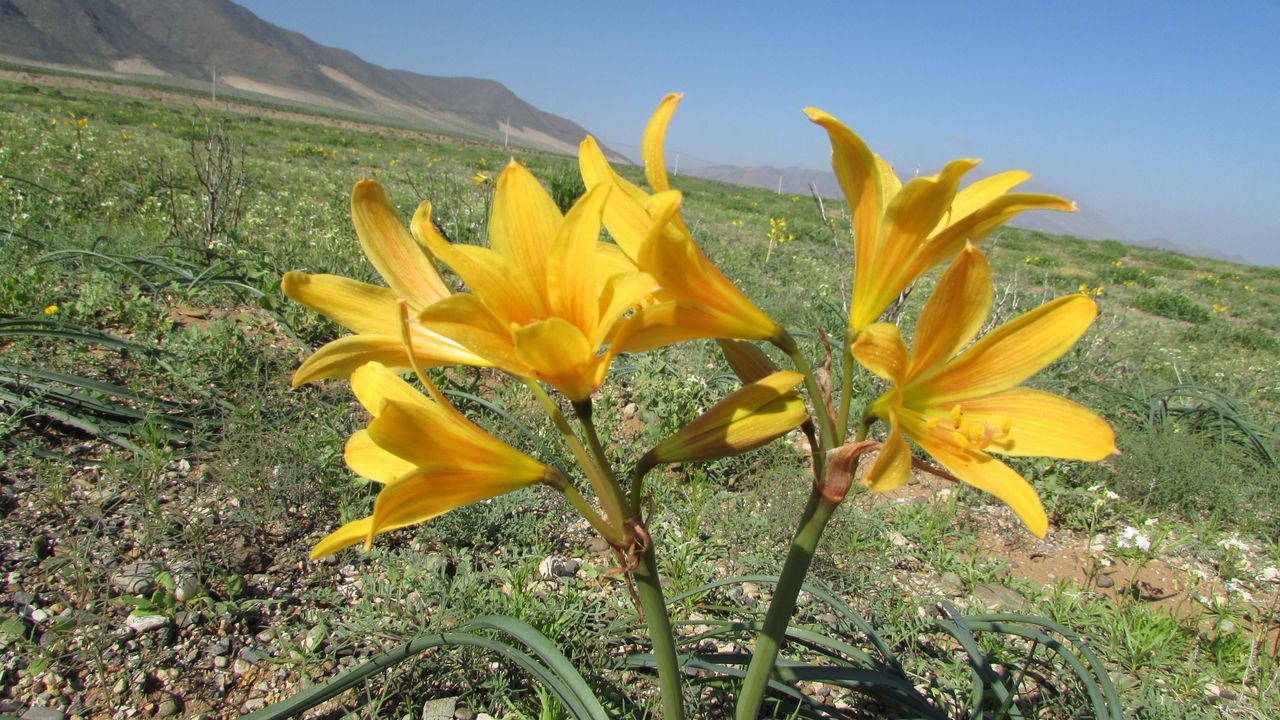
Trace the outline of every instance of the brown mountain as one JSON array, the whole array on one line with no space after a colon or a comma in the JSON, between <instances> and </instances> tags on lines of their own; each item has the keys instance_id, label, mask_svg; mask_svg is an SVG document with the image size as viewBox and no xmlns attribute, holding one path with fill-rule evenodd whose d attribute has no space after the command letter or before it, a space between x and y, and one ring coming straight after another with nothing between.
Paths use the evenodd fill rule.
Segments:
<instances>
[{"instance_id":1,"label":"brown mountain","mask_svg":"<svg viewBox=\"0 0 1280 720\"><path fill-rule=\"evenodd\" d=\"M0 58L27 64L44 64L120 76L145 76L148 82L208 88L216 81L218 91L270 97L279 100L422 129L500 141L509 133L511 143L571 154L587 131L577 124L529 105L497 81L474 78L429 76L372 65L350 52L317 44L302 35L261 20L250 11L227 0L0 0Z\"/></svg>"}]
</instances>

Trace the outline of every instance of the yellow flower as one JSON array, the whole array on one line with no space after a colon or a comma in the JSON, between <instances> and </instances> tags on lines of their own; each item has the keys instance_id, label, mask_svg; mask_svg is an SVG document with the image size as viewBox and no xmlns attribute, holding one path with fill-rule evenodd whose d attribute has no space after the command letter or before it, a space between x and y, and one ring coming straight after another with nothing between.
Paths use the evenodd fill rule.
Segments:
<instances>
[{"instance_id":1,"label":"yellow flower","mask_svg":"<svg viewBox=\"0 0 1280 720\"><path fill-rule=\"evenodd\" d=\"M424 309L418 317L425 326L456 341L489 364L521 377L536 379L552 385L574 401L585 400L601 384L613 357L620 349L613 337L619 319L654 290L654 278L640 271L614 246L599 242L602 212L611 189L607 185L591 189L562 217L553 199L524 167L513 161L498 176L489 228L490 248L448 243L427 224L419 226L430 250L465 282L470 293L450 296ZM632 317L644 317L645 309Z\"/></svg>"},{"instance_id":2,"label":"yellow flower","mask_svg":"<svg viewBox=\"0 0 1280 720\"><path fill-rule=\"evenodd\" d=\"M717 338L752 340L778 340L783 329L761 311L726 278L697 247L678 213L681 197L678 191L670 190L665 167L663 145L666 128L682 95L670 94L663 99L647 125L641 143L647 181L655 193L651 195L613 172L595 139L589 136L580 144L579 164L584 183L589 189L605 185L614 188L605 207L604 224L619 247L644 271L656 279L660 286L654 296L658 303L624 322L616 339L620 351L640 351L690 339Z\"/></svg>"},{"instance_id":3,"label":"yellow flower","mask_svg":"<svg viewBox=\"0 0 1280 720\"><path fill-rule=\"evenodd\" d=\"M492 180L491 176L485 173L478 171L472 175L471 182L475 185L482 186L491 182Z\"/></svg>"},{"instance_id":4,"label":"yellow flower","mask_svg":"<svg viewBox=\"0 0 1280 720\"><path fill-rule=\"evenodd\" d=\"M637 464L646 469L658 463L673 463L709 460L743 453L760 446L786 433L809 417L801 394L792 389L803 381L803 375L790 371L777 371L736 391L649 451Z\"/></svg>"},{"instance_id":5,"label":"yellow flower","mask_svg":"<svg viewBox=\"0 0 1280 720\"><path fill-rule=\"evenodd\" d=\"M366 362L377 361L398 370L412 370L403 341L400 301L404 299L413 313L450 295L433 262L399 221L384 189L374 180L361 180L353 189L351 207L356 233L367 257L390 287L377 286L334 275L314 275L289 271L282 280L282 290L290 297L357 334L326 343L302 364L293 377L293 386L328 377L345 377ZM483 365L488 363L454 342L412 321L408 328L414 356L423 367L457 363ZM424 202L414 215L414 225L430 228L430 205Z\"/></svg>"},{"instance_id":6,"label":"yellow flower","mask_svg":"<svg viewBox=\"0 0 1280 720\"><path fill-rule=\"evenodd\" d=\"M816 108L804 110L812 121L826 129L831 140L833 168L852 213L855 251L854 278L849 328L856 333L875 321L899 294L923 273L955 256L969 242L977 242L1020 211L1038 209L1074 211L1074 204L1053 195L1008 192L1031 177L1023 171L1010 171L985 178L959 191L960 178L980 162L972 158L950 161L937 175L914 178L903 185L889 165L870 151L863 141L835 118Z\"/></svg>"},{"instance_id":7,"label":"yellow flower","mask_svg":"<svg viewBox=\"0 0 1280 720\"><path fill-rule=\"evenodd\" d=\"M383 485L370 516L349 522L320 541L310 552L313 560L362 541L367 546L376 534L426 521L464 505L505 494L540 482L555 484L555 474L541 463L494 438L446 402L430 400L378 362L370 362L351 373L351 388L359 401L373 416L371 423L351 436L345 447L346 462L354 472Z\"/></svg>"},{"instance_id":8,"label":"yellow flower","mask_svg":"<svg viewBox=\"0 0 1280 720\"><path fill-rule=\"evenodd\" d=\"M872 404L872 413L890 425L890 433L876 461L863 480L874 490L889 490L906 482L912 460L903 437L911 438L958 479L992 494L1009 505L1035 535L1044 536L1048 521L1035 490L1023 477L988 453L1018 456L1044 456L1095 461L1115 452L1113 432L1106 422L1085 407L1045 391L1014 387L1065 353L1091 324L1098 310L1091 298L1077 294L1059 298L991 330L963 351L984 324L992 303L991 269L984 255L970 243L943 274L918 319L913 350L909 354L896 326L882 322L867 326L853 343L854 356L869 370L891 383L891 388Z\"/></svg>"},{"instance_id":9,"label":"yellow flower","mask_svg":"<svg viewBox=\"0 0 1280 720\"><path fill-rule=\"evenodd\" d=\"M1215 303L1212 306L1213 311L1216 313L1224 313L1230 311L1230 306L1226 305L1222 305Z\"/></svg>"},{"instance_id":10,"label":"yellow flower","mask_svg":"<svg viewBox=\"0 0 1280 720\"><path fill-rule=\"evenodd\" d=\"M55 304L51 304L43 307L43 313L46 315L51 315L56 314L59 310L59 306Z\"/></svg>"}]
</instances>

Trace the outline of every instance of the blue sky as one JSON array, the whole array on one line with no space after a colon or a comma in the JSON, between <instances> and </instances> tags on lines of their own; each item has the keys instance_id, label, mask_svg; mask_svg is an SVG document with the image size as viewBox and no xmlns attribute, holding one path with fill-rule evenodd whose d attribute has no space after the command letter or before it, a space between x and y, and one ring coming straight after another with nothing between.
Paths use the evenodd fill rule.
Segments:
<instances>
[{"instance_id":1,"label":"blue sky","mask_svg":"<svg viewBox=\"0 0 1280 720\"><path fill-rule=\"evenodd\" d=\"M1259 263L1280 265L1280 38L1280 2L1104 2L865 3L693 2L413 2L406 0L237 0L264 19L383 66L436 75L485 77L501 81L529 103L582 124L609 146L635 157L643 124L663 93L686 93L667 137L668 157L681 153L681 163L829 167L826 135L805 120L800 108L815 105L837 116L904 174L934 172L950 158L981 157L988 172L1020 167L1033 173L1038 182L1102 215L1125 240L1168 239L1183 245L1213 248Z\"/></svg>"}]
</instances>

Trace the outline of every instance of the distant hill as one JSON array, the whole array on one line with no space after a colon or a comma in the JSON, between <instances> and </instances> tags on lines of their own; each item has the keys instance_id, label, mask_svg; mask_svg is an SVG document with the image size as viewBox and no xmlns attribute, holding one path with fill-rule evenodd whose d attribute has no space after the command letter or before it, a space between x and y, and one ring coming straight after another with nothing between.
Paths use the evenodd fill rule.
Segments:
<instances>
[{"instance_id":1,"label":"distant hill","mask_svg":"<svg viewBox=\"0 0 1280 720\"><path fill-rule=\"evenodd\" d=\"M834 172L791 167L781 168L766 166L721 166L680 168L680 173L745 186L770 189L790 194L810 195L810 183L816 186L818 193L825 198L838 198L842 196ZM1103 217L1082 204L1075 213L1036 211L1021 214L1009 223L1013 226L1056 234L1065 234L1087 239L1117 239L1120 233ZM1061 194L1030 181L1018 187L1029 192ZM965 177L975 180L987 176L980 166Z\"/></svg>"},{"instance_id":2,"label":"distant hill","mask_svg":"<svg viewBox=\"0 0 1280 720\"><path fill-rule=\"evenodd\" d=\"M319 45L302 35L261 20L250 11L227 0L0 0L0 59L144 79L154 83L210 88L215 79L220 92L230 90L406 125L414 128L502 142L508 134L512 144L563 153L574 153L586 130L572 121L542 111L523 101L498 81L474 78L430 76L375 66L344 50Z\"/></svg>"}]
</instances>

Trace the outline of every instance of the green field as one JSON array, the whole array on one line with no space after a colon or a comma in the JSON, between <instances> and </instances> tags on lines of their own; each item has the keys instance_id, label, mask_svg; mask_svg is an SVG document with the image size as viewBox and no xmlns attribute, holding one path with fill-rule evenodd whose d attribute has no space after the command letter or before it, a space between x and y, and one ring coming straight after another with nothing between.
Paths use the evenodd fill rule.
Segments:
<instances>
[{"instance_id":1,"label":"green field","mask_svg":"<svg viewBox=\"0 0 1280 720\"><path fill-rule=\"evenodd\" d=\"M383 182L406 221L421 199L431 200L439 227L454 242L483 243L493 178L512 154L500 147L249 116L195 114L192 107L44 85L0 83L0 566L6 585L0 611L0 714L46 705L81 717L234 716L285 697L398 642L492 612L519 616L556 641L621 716L643 717L655 707L653 680L623 666L632 608L611 556L558 496L539 488L499 497L313 564L307 550L340 523L367 515L375 492L343 466L342 442L368 419L341 382L289 390L289 376L303 358L342 331L277 290L284 272L332 273L379 283L355 240L347 204L353 182L367 176ZM986 606L1047 616L1084 637L1107 664L1129 718L1280 717L1280 445L1280 270L1005 228L984 242L998 282L996 314L1002 321L1056 296L1083 290L1096 296L1102 314L1076 349L1031 381L1094 408L1115 426L1121 454L1098 464L1028 460L1015 464L1038 488L1052 521L1044 542L1027 535L1007 508L977 491L922 481L886 496L859 495L839 511L819 550L814 573L875 625L917 680L941 698L962 695L970 670L928 629L940 598L973 613ZM843 329L852 255L844 204L811 199L678 176L693 237L726 275L819 357L820 333ZM808 458L796 435L741 456L654 474L651 524L669 597L724 576L777 572L809 487ZM714 342L697 342L618 359L595 407L620 467L738 386ZM556 716L529 678L475 651L437 651L330 703L322 717L419 717L424 701L448 697L493 717ZM489 372L460 368L435 373L467 412L505 440L537 456L553 454L558 437L522 386ZM744 620L764 612L759 586L682 600L675 617L694 621L728 605ZM515 152L564 204L582 190L573 158ZM875 717L876 709L840 688L808 687L806 691L850 717ZM1046 679L1045 701L1027 717L1083 717L1068 695L1055 700ZM580 560L572 572L543 578L538 569L549 557ZM826 609L804 603L799 623L827 624ZM770 249L770 219L785 219L790 238ZM695 701L707 717L720 717L710 686ZM855 383L861 398L878 395L877 381L866 373ZM907 299L917 308L938 276L935 270ZM799 122L795 130L825 144L821 131Z\"/></svg>"}]
</instances>

